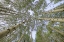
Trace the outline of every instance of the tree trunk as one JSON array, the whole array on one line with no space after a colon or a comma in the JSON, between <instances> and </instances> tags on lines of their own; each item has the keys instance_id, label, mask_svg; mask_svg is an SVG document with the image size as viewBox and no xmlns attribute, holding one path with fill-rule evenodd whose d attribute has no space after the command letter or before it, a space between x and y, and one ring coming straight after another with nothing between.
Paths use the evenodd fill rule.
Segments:
<instances>
[{"instance_id":1,"label":"tree trunk","mask_svg":"<svg viewBox=\"0 0 64 42\"><path fill-rule=\"evenodd\" d=\"M1 32L0 33L0 38L2 38L8 34L13 31L20 25L22 24L17 24L19 25L16 25L8 29Z\"/></svg>"},{"instance_id":2,"label":"tree trunk","mask_svg":"<svg viewBox=\"0 0 64 42\"><path fill-rule=\"evenodd\" d=\"M40 20L48 20L58 22L64 22L64 18L37 18Z\"/></svg>"}]
</instances>

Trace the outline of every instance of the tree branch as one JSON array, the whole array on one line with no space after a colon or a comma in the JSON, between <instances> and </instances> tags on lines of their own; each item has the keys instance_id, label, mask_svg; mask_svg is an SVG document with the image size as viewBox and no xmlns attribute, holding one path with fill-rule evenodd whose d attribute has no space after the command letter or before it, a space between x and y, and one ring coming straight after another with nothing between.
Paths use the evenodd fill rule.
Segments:
<instances>
[{"instance_id":1,"label":"tree branch","mask_svg":"<svg viewBox=\"0 0 64 42\"><path fill-rule=\"evenodd\" d=\"M48 20L58 22L64 22L64 18L37 18L40 20Z\"/></svg>"},{"instance_id":2,"label":"tree branch","mask_svg":"<svg viewBox=\"0 0 64 42\"><path fill-rule=\"evenodd\" d=\"M58 9L47 11L41 13L46 14L53 13L60 12L64 11L64 8L60 8L62 9Z\"/></svg>"},{"instance_id":3,"label":"tree branch","mask_svg":"<svg viewBox=\"0 0 64 42\"><path fill-rule=\"evenodd\" d=\"M24 32L24 34L23 33L18 41L19 42L20 42L25 33L26 33L27 27Z\"/></svg>"},{"instance_id":4,"label":"tree branch","mask_svg":"<svg viewBox=\"0 0 64 42\"><path fill-rule=\"evenodd\" d=\"M64 36L64 33L56 29L49 26L48 25L49 28L55 31Z\"/></svg>"}]
</instances>

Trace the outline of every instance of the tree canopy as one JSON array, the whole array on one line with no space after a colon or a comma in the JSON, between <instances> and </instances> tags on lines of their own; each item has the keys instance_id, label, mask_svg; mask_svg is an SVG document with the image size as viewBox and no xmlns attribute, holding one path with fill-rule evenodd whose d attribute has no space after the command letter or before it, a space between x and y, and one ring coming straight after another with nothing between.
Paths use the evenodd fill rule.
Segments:
<instances>
[{"instance_id":1,"label":"tree canopy","mask_svg":"<svg viewBox=\"0 0 64 42\"><path fill-rule=\"evenodd\" d=\"M0 0L0 42L64 42L64 0ZM32 38L34 37L33 34L35 34L31 32L36 31L35 38L35 39Z\"/></svg>"}]
</instances>

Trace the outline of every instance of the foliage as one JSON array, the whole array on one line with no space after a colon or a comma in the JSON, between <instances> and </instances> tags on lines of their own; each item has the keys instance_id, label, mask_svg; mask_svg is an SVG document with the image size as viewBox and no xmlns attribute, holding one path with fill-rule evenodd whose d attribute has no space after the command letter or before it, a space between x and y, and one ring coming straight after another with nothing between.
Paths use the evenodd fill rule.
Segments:
<instances>
[{"instance_id":1,"label":"foliage","mask_svg":"<svg viewBox=\"0 0 64 42\"><path fill-rule=\"evenodd\" d=\"M47 1L45 0L36 0L38 1L34 0L4 0L0 1L0 23L1 21L0 26L0 32L6 30L10 28L14 28L12 27L19 24L22 24L18 26L20 27L16 27L18 28L13 31L12 29L12 32L8 34L4 37L0 39L0 42L18 42L18 41L23 34L24 34L23 39L22 37L21 42L34 42L30 39L34 39L30 37L32 36L30 36L32 31L35 30L36 30L36 39L35 37L36 42L64 42L64 34L63 36L64 32L64 22L61 22L63 20L64 21L64 4L60 4L60 5L56 7L54 5L54 8L47 11L46 9L48 8L49 9L48 5L49 6L53 6L49 4L53 4L52 3L56 5L58 3L62 1L63 0L50 0L51 2L47 4ZM37 18L45 18L47 19L40 20ZM33 13L29 12L29 10L33 11ZM28 28L26 31L25 33L25 28ZM61 19L60 20L60 21L57 20ZM57 18L56 20L54 19ZM50 18L52 19L49 19Z\"/></svg>"},{"instance_id":2,"label":"foliage","mask_svg":"<svg viewBox=\"0 0 64 42\"><path fill-rule=\"evenodd\" d=\"M38 28L37 30L36 37L36 42L42 42L43 38L42 37L42 28Z\"/></svg>"}]
</instances>

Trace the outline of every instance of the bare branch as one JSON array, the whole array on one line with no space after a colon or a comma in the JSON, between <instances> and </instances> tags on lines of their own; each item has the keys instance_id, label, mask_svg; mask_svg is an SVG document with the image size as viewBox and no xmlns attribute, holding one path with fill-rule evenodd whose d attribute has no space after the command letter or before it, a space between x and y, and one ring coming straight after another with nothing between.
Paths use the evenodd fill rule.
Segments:
<instances>
[{"instance_id":1,"label":"bare branch","mask_svg":"<svg viewBox=\"0 0 64 42\"><path fill-rule=\"evenodd\" d=\"M37 18L40 20L47 20L59 22L64 22L64 18Z\"/></svg>"},{"instance_id":2,"label":"bare branch","mask_svg":"<svg viewBox=\"0 0 64 42\"><path fill-rule=\"evenodd\" d=\"M49 28L59 33L64 36L64 33L56 29L49 26Z\"/></svg>"},{"instance_id":3,"label":"bare branch","mask_svg":"<svg viewBox=\"0 0 64 42\"><path fill-rule=\"evenodd\" d=\"M58 9L47 11L41 13L46 14L47 14L59 12L63 12L64 10L64 8L60 8L62 9Z\"/></svg>"}]
</instances>

